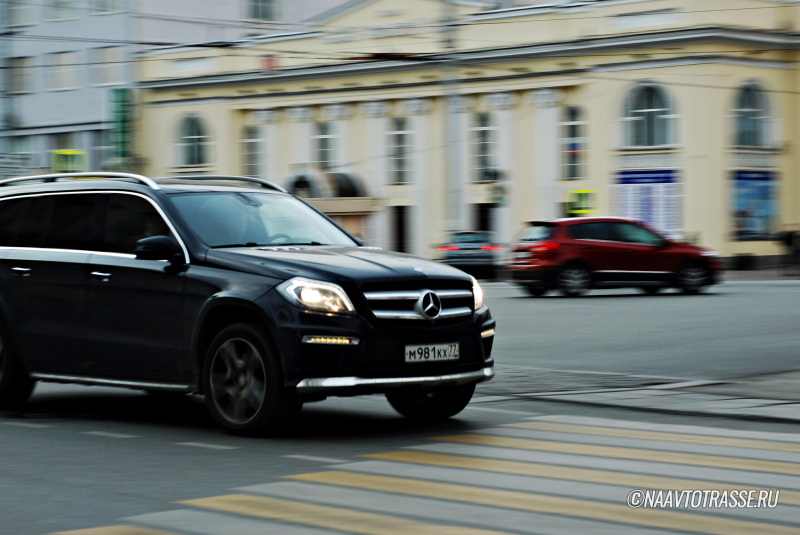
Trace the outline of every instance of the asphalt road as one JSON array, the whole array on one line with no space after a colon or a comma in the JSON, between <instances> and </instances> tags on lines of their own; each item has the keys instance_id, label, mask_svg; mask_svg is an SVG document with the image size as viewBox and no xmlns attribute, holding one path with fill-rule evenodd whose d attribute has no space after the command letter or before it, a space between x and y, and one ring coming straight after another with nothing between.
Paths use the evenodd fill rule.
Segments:
<instances>
[{"instance_id":1,"label":"asphalt road","mask_svg":"<svg viewBox=\"0 0 800 535\"><path fill-rule=\"evenodd\" d=\"M480 533L561 534L663 534L675 530L703 533L797 533L800 526L800 426L720 418L680 416L528 400L494 402L480 395L459 417L438 425L413 424L397 416L382 397L335 399L306 406L296 427L278 438L252 439L227 436L212 424L200 397L162 398L131 391L42 384L20 414L0 413L0 534L48 533L90 529L85 535L199 534L321 534L351 532L385 535L404 533ZM559 382L563 376L584 378L588 388L607 373L659 375L690 378L727 377L794 369L800 284L728 284L703 297L641 296L626 292L608 292L577 300L554 297L533 300L507 284L487 284L487 299L499 324L496 358L500 364L497 385L515 386L506 370ZM690 518L666 515L666 525L649 511L628 509L624 500L632 488L718 488L721 484L784 490L780 505L770 510L689 510Z\"/></svg>"},{"instance_id":2,"label":"asphalt road","mask_svg":"<svg viewBox=\"0 0 800 535\"><path fill-rule=\"evenodd\" d=\"M498 363L559 370L647 375L691 380L706 379L723 379L798 370L800 365L800 281L726 283L697 296L686 296L673 292L647 296L635 290L615 290L595 291L582 298L572 299L553 294L542 298L531 298L509 283L486 283L487 301L498 324L494 354Z\"/></svg>"}]
</instances>

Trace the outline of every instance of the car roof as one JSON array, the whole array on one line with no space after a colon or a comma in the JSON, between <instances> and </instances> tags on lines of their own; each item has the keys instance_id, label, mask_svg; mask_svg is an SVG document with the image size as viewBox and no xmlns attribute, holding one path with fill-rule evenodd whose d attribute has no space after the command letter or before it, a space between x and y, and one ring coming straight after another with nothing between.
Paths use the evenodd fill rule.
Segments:
<instances>
[{"instance_id":1,"label":"car roof","mask_svg":"<svg viewBox=\"0 0 800 535\"><path fill-rule=\"evenodd\" d=\"M617 217L599 216L597 217L563 218L557 219L541 220L531 221L527 223L530 226L540 225L545 226L569 226L577 224L605 222L616 222L637 223L640 221L630 218Z\"/></svg>"}]
</instances>

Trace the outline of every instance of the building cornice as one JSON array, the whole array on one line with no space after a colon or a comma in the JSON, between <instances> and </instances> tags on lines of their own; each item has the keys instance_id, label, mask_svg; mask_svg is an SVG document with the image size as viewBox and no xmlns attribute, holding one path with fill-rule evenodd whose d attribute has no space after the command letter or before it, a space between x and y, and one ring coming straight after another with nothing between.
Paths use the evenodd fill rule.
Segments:
<instances>
[{"instance_id":1,"label":"building cornice","mask_svg":"<svg viewBox=\"0 0 800 535\"><path fill-rule=\"evenodd\" d=\"M619 36L589 38L577 40L499 48L464 51L454 55L461 67L534 60L580 57L591 54L694 45L719 44L745 47L793 50L800 48L800 36L794 34L719 27L705 27ZM277 74L266 75L261 71L255 71L183 78L145 81L138 83L139 87L156 91L166 91L227 86L258 85L289 82L428 70L443 66L453 55L432 54L420 57L420 61L364 61L300 67L286 69ZM773 61L764 63L781 63Z\"/></svg>"}]
</instances>

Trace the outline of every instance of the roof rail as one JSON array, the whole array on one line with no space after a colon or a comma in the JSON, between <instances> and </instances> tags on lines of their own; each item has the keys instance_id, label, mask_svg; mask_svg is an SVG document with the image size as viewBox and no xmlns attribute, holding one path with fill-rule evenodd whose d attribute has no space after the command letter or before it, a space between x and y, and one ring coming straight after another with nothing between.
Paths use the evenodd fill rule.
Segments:
<instances>
[{"instance_id":1,"label":"roof rail","mask_svg":"<svg viewBox=\"0 0 800 535\"><path fill-rule=\"evenodd\" d=\"M175 176L158 178L166 180L168 179L181 180L190 180L225 181L242 181L257 184L261 187L278 191L284 193L288 193L285 189L271 182L256 178L239 176L225 175L177 175Z\"/></svg>"},{"instance_id":2,"label":"roof rail","mask_svg":"<svg viewBox=\"0 0 800 535\"><path fill-rule=\"evenodd\" d=\"M161 188L156 182L149 178L135 174L115 172L88 172L84 173L63 173L31 176L10 178L11 179L0 180L0 187L14 184L20 182L25 182L37 180L47 183L52 183L56 182L60 179L89 179L93 178L102 179L122 179L133 180L145 185L155 190L160 190Z\"/></svg>"}]
</instances>

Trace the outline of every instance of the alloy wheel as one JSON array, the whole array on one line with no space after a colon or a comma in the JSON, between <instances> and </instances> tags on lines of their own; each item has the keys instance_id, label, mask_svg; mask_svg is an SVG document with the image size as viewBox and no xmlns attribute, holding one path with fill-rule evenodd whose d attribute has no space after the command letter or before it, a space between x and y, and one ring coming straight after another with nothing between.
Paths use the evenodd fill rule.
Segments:
<instances>
[{"instance_id":1,"label":"alloy wheel","mask_svg":"<svg viewBox=\"0 0 800 535\"><path fill-rule=\"evenodd\" d=\"M590 275L588 271L581 267L569 267L562 271L559 278L560 288L565 295L574 296L581 295L588 291L590 284Z\"/></svg>"},{"instance_id":2,"label":"alloy wheel","mask_svg":"<svg viewBox=\"0 0 800 535\"><path fill-rule=\"evenodd\" d=\"M694 265L682 267L679 273L679 283L681 288L687 293L697 293L704 285L706 281L706 271L703 267Z\"/></svg>"},{"instance_id":3,"label":"alloy wheel","mask_svg":"<svg viewBox=\"0 0 800 535\"><path fill-rule=\"evenodd\" d=\"M241 338L233 338L223 343L214 355L211 365L210 381L211 395L220 415L232 424L243 425L254 419L264 403L266 395L266 372L262 356L253 344Z\"/></svg>"}]
</instances>

